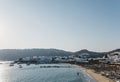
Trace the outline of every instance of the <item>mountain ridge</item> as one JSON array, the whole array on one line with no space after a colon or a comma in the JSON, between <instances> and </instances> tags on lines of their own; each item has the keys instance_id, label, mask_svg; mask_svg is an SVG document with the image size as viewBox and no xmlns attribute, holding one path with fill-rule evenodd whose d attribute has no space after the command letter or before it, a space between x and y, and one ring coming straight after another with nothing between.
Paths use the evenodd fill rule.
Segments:
<instances>
[{"instance_id":1,"label":"mountain ridge","mask_svg":"<svg viewBox=\"0 0 120 82\"><path fill-rule=\"evenodd\" d=\"M86 49L84 49L74 52L67 51L58 49L51 48L49 49L44 49L35 48L31 49L1 49L0 52L0 60L7 61L15 60L19 58L29 57L36 56L65 56L76 55L74 56L79 55L86 53L90 55L90 57L94 58L98 57L102 57L106 54L112 53L115 52L120 52L120 49L116 49L111 51L105 52L100 52L90 51Z\"/></svg>"}]
</instances>

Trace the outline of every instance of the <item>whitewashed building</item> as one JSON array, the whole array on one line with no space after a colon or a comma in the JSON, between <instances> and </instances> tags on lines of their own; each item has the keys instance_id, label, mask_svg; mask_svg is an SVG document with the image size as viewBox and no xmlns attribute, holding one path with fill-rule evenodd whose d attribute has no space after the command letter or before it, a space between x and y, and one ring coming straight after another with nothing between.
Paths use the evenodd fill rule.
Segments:
<instances>
[{"instance_id":1,"label":"whitewashed building","mask_svg":"<svg viewBox=\"0 0 120 82\"><path fill-rule=\"evenodd\" d=\"M116 52L108 54L103 57L103 58L107 59L106 60L105 59L106 63L108 62L111 63L120 63L120 52Z\"/></svg>"}]
</instances>

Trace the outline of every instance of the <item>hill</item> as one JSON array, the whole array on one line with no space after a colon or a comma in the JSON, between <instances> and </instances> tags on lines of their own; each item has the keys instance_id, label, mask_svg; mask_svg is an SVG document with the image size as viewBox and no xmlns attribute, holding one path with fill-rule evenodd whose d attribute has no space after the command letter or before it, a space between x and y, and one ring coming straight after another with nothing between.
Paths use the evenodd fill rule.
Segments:
<instances>
[{"instance_id":1,"label":"hill","mask_svg":"<svg viewBox=\"0 0 120 82\"><path fill-rule=\"evenodd\" d=\"M62 50L54 49L2 49L4 50L0 50L0 60L3 61L8 61L15 60L19 58L29 57L36 56L65 56L76 55L74 56L83 55L87 55L85 54L89 55L90 58L102 57L107 54L115 52L120 52L120 49L113 50L108 52L98 52L90 51L85 49L78 51L74 52L70 52Z\"/></svg>"},{"instance_id":2,"label":"hill","mask_svg":"<svg viewBox=\"0 0 120 82\"><path fill-rule=\"evenodd\" d=\"M2 49L4 50L0 50L0 60L7 61L15 60L19 58L29 57L34 56L62 56L73 55L71 54L73 53L62 50L54 49Z\"/></svg>"},{"instance_id":3,"label":"hill","mask_svg":"<svg viewBox=\"0 0 120 82\"><path fill-rule=\"evenodd\" d=\"M96 52L90 51L86 49L85 49L78 51L73 54L78 55L85 55L85 54L89 55L90 58L103 57L105 54L105 52Z\"/></svg>"}]
</instances>

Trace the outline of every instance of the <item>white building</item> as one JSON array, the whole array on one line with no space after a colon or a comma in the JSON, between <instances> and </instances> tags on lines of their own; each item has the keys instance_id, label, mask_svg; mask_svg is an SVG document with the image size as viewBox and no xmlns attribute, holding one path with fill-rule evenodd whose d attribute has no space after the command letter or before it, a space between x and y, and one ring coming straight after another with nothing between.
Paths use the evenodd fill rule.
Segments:
<instances>
[{"instance_id":1,"label":"white building","mask_svg":"<svg viewBox=\"0 0 120 82\"><path fill-rule=\"evenodd\" d=\"M120 63L120 52L116 52L108 54L103 57L104 58L106 59L106 62L113 63Z\"/></svg>"}]
</instances>

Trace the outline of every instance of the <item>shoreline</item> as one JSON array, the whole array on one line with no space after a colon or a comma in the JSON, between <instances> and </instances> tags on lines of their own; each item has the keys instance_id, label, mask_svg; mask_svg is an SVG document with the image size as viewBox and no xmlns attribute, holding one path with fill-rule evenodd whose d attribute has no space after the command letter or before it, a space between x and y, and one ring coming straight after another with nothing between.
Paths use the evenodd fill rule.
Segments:
<instances>
[{"instance_id":1,"label":"shoreline","mask_svg":"<svg viewBox=\"0 0 120 82\"><path fill-rule=\"evenodd\" d=\"M80 67L80 69L83 68L81 69L86 70L84 71L92 77L92 78L96 80L96 82L115 82L113 80L104 76L103 76L99 73L95 72L95 70L93 69L82 67L84 66L76 65Z\"/></svg>"}]
</instances>

